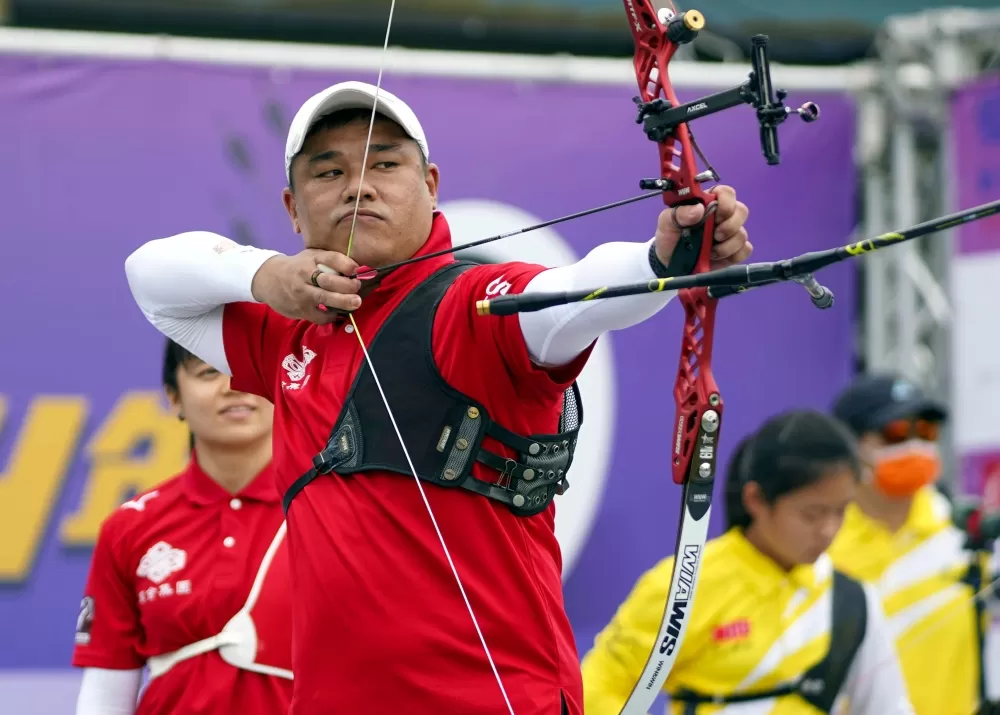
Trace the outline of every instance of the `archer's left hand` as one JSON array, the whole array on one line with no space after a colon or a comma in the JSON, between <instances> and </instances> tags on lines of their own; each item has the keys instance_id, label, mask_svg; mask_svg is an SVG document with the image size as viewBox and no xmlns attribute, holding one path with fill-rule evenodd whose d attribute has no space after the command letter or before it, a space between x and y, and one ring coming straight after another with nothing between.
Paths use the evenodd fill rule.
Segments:
<instances>
[{"instance_id":1,"label":"archer's left hand","mask_svg":"<svg viewBox=\"0 0 1000 715\"><path fill-rule=\"evenodd\" d=\"M748 217L748 206L737 200L735 190L730 186L720 185L712 189L718 200L715 218L714 244L712 252L711 269L717 269L745 262L754 250L744 226ZM662 263L667 266L680 237L680 232L673 219L674 209L669 208L660 213L655 239L656 254ZM684 226L698 225L704 215L704 207L700 205L679 206L676 210L676 222Z\"/></svg>"}]
</instances>

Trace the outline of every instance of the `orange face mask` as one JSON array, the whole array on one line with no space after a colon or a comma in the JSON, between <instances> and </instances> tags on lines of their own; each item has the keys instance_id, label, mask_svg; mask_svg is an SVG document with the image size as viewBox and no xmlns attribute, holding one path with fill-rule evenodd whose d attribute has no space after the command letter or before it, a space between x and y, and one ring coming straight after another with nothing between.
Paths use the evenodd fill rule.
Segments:
<instances>
[{"instance_id":1,"label":"orange face mask","mask_svg":"<svg viewBox=\"0 0 1000 715\"><path fill-rule=\"evenodd\" d=\"M923 487L932 483L939 477L941 462L937 447L934 443L916 439L884 448L878 452L873 465L873 485L885 495L898 498L911 496Z\"/></svg>"}]
</instances>

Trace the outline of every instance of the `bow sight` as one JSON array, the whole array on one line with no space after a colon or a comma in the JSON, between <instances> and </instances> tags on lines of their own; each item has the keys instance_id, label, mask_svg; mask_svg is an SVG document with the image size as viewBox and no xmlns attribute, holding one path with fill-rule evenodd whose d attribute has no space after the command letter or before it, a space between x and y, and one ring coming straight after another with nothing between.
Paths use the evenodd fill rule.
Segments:
<instances>
[{"instance_id":1,"label":"bow sight","mask_svg":"<svg viewBox=\"0 0 1000 715\"><path fill-rule=\"evenodd\" d=\"M736 87L673 107L669 100L660 98L644 103L639 96L632 98L639 108L636 124L642 124L646 137L655 142L662 142L672 135L678 125L743 104L748 104L755 108L760 129L761 149L769 165L780 164L780 152L776 128L791 114L798 114L804 122L812 122L819 118L820 108L813 102L807 102L797 109L787 108L783 102L788 93L784 89L773 90L767 52L768 36L758 35L751 39L751 56L752 70L747 81ZM674 17L667 24L667 35L678 44L691 42L704 26L704 19L700 12L689 10ZM642 189L667 189L662 179L644 179L639 183ZM719 180L718 174L710 167L695 177L700 182Z\"/></svg>"},{"instance_id":2,"label":"bow sight","mask_svg":"<svg viewBox=\"0 0 1000 715\"><path fill-rule=\"evenodd\" d=\"M787 92L773 87L767 50L768 38L765 34L751 37L751 71L748 80L736 87L685 103L675 104L661 95L647 101L638 96L632 99L638 107L637 124L642 124L645 134L651 141L661 144L676 138L675 133L680 125L686 126L691 147L705 165L706 169L694 174L693 181L699 184L719 181L720 177L701 151L689 126L690 121L746 103L755 109L760 131L761 149L768 165L780 164L780 151L777 129L789 115L796 114L807 124L819 119L820 109L815 102L807 102L797 109L787 108L784 103ZM695 9L676 14L671 8L660 8L655 13L667 39L676 46L693 41L705 24L704 16ZM806 290L817 307L827 308L833 305L832 293L817 282L810 273L798 273L784 278L797 282ZM641 189L674 192L681 202L697 200L691 193L691 186L681 184L668 177L640 180ZM701 246L692 243L679 246L670 267L686 274L691 272Z\"/></svg>"}]
</instances>

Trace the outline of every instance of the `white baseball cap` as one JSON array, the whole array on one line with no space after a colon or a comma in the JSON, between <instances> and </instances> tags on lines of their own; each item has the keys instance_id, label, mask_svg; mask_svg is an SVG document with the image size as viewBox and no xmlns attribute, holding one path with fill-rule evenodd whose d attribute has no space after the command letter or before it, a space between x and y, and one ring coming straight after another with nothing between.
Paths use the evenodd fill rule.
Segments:
<instances>
[{"instance_id":1,"label":"white baseball cap","mask_svg":"<svg viewBox=\"0 0 1000 715\"><path fill-rule=\"evenodd\" d=\"M387 91L366 83L351 81L333 85L309 98L300 108L291 122L286 143L285 156L286 179L290 180L290 169L293 159L301 150L309 129L323 117L339 110L356 108L369 109L376 105L377 93L377 112L395 121L419 146L425 159L429 161L429 149L423 129L415 114L406 103Z\"/></svg>"}]
</instances>

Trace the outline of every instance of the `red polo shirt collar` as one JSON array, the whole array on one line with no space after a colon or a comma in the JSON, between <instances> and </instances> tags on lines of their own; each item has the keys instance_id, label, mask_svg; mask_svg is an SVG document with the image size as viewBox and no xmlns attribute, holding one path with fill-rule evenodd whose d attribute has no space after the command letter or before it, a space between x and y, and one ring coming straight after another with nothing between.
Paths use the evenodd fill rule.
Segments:
<instances>
[{"instance_id":1,"label":"red polo shirt collar","mask_svg":"<svg viewBox=\"0 0 1000 715\"><path fill-rule=\"evenodd\" d=\"M236 498L267 503L280 503L280 497L274 479L273 467L270 462L238 494L232 494L223 488L203 471L197 461L196 453L192 452L192 457L186 470L181 476L181 482L185 495L192 503L202 506L209 506L229 501Z\"/></svg>"}]
</instances>

